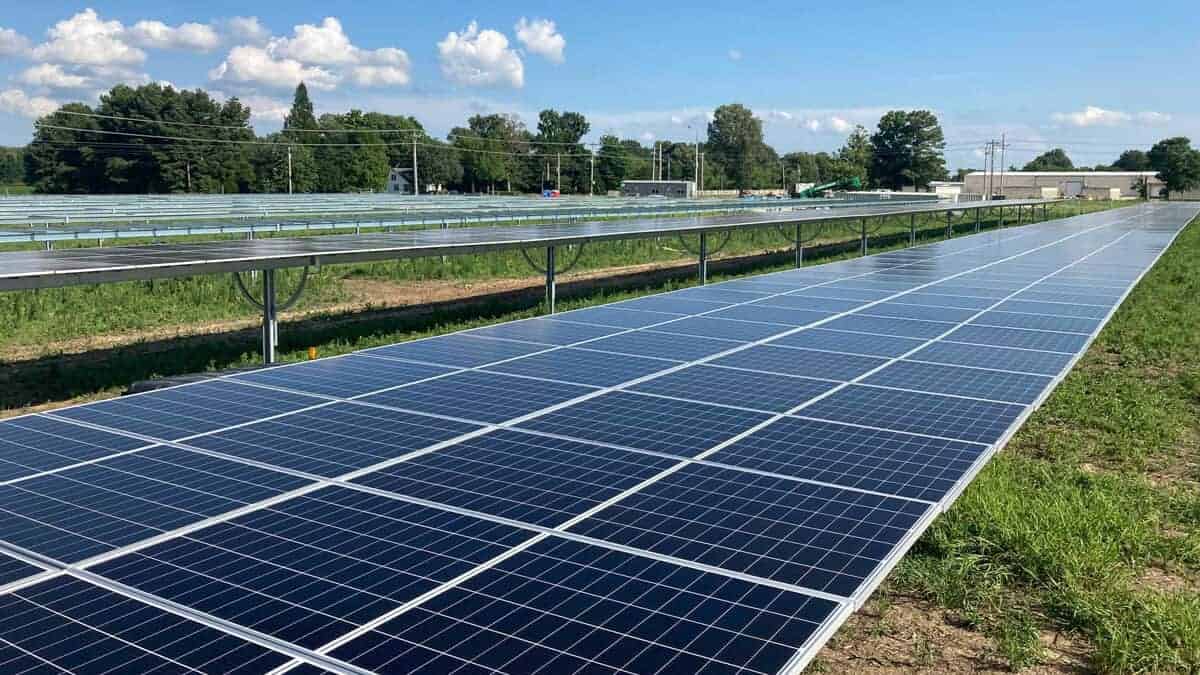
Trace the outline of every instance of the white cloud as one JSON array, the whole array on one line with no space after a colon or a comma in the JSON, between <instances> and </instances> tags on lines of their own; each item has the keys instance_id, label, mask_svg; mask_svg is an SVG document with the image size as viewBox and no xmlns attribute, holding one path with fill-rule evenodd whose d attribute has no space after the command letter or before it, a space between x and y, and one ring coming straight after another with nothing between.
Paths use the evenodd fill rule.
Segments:
<instances>
[{"instance_id":1,"label":"white cloud","mask_svg":"<svg viewBox=\"0 0 1200 675\"><path fill-rule=\"evenodd\" d=\"M56 89L77 89L91 85L92 78L79 74L66 72L59 64L42 63L28 68L18 75L16 79L25 84L37 87Z\"/></svg>"},{"instance_id":2,"label":"white cloud","mask_svg":"<svg viewBox=\"0 0 1200 675\"><path fill-rule=\"evenodd\" d=\"M525 17L521 17L515 26L517 40L531 52L542 56L554 63L561 63L565 61L564 51L566 44L565 38L558 32L554 21L546 19L536 19L529 22Z\"/></svg>"},{"instance_id":3,"label":"white cloud","mask_svg":"<svg viewBox=\"0 0 1200 675\"><path fill-rule=\"evenodd\" d=\"M645 142L649 142L655 140L655 135L648 131L641 133L639 139Z\"/></svg>"},{"instance_id":4,"label":"white cloud","mask_svg":"<svg viewBox=\"0 0 1200 675\"><path fill-rule=\"evenodd\" d=\"M4 112L30 118L35 118L49 114L58 108L59 104L55 101L41 96L29 96L24 91L17 89L0 90L0 112Z\"/></svg>"},{"instance_id":5,"label":"white cloud","mask_svg":"<svg viewBox=\"0 0 1200 675\"><path fill-rule=\"evenodd\" d=\"M275 58L267 49L251 46L238 46L231 49L225 60L208 73L211 80L218 81L227 81L243 84L255 84L278 89L292 88L304 81L308 87L321 90L330 90L336 87L340 79L338 75L326 69L314 66L307 66L295 59Z\"/></svg>"},{"instance_id":6,"label":"white cloud","mask_svg":"<svg viewBox=\"0 0 1200 675\"><path fill-rule=\"evenodd\" d=\"M185 50L207 52L216 48L220 41L216 31L209 25L190 22L173 27L160 21L142 20L133 25L126 33L129 42L137 46L156 49Z\"/></svg>"},{"instance_id":7,"label":"white cloud","mask_svg":"<svg viewBox=\"0 0 1200 675\"><path fill-rule=\"evenodd\" d=\"M805 128L814 133L819 132L821 128L821 122L816 119L808 119L803 124Z\"/></svg>"},{"instance_id":8,"label":"white cloud","mask_svg":"<svg viewBox=\"0 0 1200 675\"><path fill-rule=\"evenodd\" d=\"M838 133L847 133L852 130L854 125L844 118L835 115L830 117L828 121L828 126L834 131Z\"/></svg>"},{"instance_id":9,"label":"white cloud","mask_svg":"<svg viewBox=\"0 0 1200 675\"><path fill-rule=\"evenodd\" d=\"M338 65L351 64L358 61L356 50L344 32L340 21L333 17L326 17L319 26L310 24L301 24L293 27L294 35L290 38L280 38L272 40L268 48L271 53L278 57L294 59L307 64L328 65Z\"/></svg>"},{"instance_id":10,"label":"white cloud","mask_svg":"<svg viewBox=\"0 0 1200 675\"><path fill-rule=\"evenodd\" d=\"M1066 113L1053 113L1051 117L1057 122L1064 123L1079 127L1100 126L1113 126L1127 121L1131 118L1128 113L1104 109L1096 106L1088 106L1081 111Z\"/></svg>"},{"instance_id":11,"label":"white cloud","mask_svg":"<svg viewBox=\"0 0 1200 675\"><path fill-rule=\"evenodd\" d=\"M369 87L380 86L402 86L411 82L407 68L388 66L364 65L352 68L351 75L353 81L361 86Z\"/></svg>"},{"instance_id":12,"label":"white cloud","mask_svg":"<svg viewBox=\"0 0 1200 675\"><path fill-rule=\"evenodd\" d=\"M469 86L482 86L504 84L517 88L523 87L524 81L523 63L516 51L510 48L508 40L503 34L491 29L479 30L477 23L472 21L462 33L450 32L445 39L437 43L442 73L450 81Z\"/></svg>"},{"instance_id":13,"label":"white cloud","mask_svg":"<svg viewBox=\"0 0 1200 675\"><path fill-rule=\"evenodd\" d=\"M12 29L0 27L0 55L7 56L25 55L29 49L31 44L28 38Z\"/></svg>"},{"instance_id":14,"label":"white cloud","mask_svg":"<svg viewBox=\"0 0 1200 675\"><path fill-rule=\"evenodd\" d=\"M790 113L786 111L776 110L768 110L763 116L769 121L788 122L793 120L794 116Z\"/></svg>"},{"instance_id":15,"label":"white cloud","mask_svg":"<svg viewBox=\"0 0 1200 675\"><path fill-rule=\"evenodd\" d=\"M1135 115L1136 119L1146 125L1151 126L1155 126L1164 124L1172 120L1171 115L1164 113L1152 111L1139 112Z\"/></svg>"},{"instance_id":16,"label":"white cloud","mask_svg":"<svg viewBox=\"0 0 1200 675\"><path fill-rule=\"evenodd\" d=\"M261 46L266 44L271 37L270 31L254 16L249 17L235 16L225 20L224 24L228 33L237 43Z\"/></svg>"},{"instance_id":17,"label":"white cloud","mask_svg":"<svg viewBox=\"0 0 1200 675\"><path fill-rule=\"evenodd\" d=\"M737 49L730 49L727 53L728 58L732 61L736 62L742 60L743 54L741 50Z\"/></svg>"},{"instance_id":18,"label":"white cloud","mask_svg":"<svg viewBox=\"0 0 1200 675\"><path fill-rule=\"evenodd\" d=\"M124 26L118 21L102 21L94 10L88 8L63 21L59 21L47 31L48 41L33 48L30 53L35 60L86 65L105 65L112 64L130 65L144 63L146 56L144 52L124 41Z\"/></svg>"}]
</instances>

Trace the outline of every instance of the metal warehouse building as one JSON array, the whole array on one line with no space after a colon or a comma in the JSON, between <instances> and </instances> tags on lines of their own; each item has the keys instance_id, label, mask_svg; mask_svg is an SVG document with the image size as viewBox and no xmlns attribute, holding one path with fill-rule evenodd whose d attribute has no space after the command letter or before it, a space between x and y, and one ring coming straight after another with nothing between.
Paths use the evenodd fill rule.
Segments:
<instances>
[{"instance_id":1,"label":"metal warehouse building","mask_svg":"<svg viewBox=\"0 0 1200 675\"><path fill-rule=\"evenodd\" d=\"M1095 199L1134 198L1139 196L1137 185L1142 180L1148 180L1152 195L1157 196L1163 184L1154 171L1130 172L1064 171L1060 172L1021 172L1008 171L991 173L992 193L1011 199L1054 197L1082 197ZM969 194L987 194L988 176L987 172L970 172L965 176L963 192Z\"/></svg>"},{"instance_id":2,"label":"metal warehouse building","mask_svg":"<svg viewBox=\"0 0 1200 675\"><path fill-rule=\"evenodd\" d=\"M654 180L624 180L621 186L621 195L634 197L657 196L680 198L692 198L696 196L696 185L694 181Z\"/></svg>"}]
</instances>

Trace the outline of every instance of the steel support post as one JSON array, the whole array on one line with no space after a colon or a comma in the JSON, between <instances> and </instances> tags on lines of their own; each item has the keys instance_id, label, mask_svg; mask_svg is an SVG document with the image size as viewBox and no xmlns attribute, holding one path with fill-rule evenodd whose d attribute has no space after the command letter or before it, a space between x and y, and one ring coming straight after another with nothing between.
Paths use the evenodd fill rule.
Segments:
<instances>
[{"instance_id":1,"label":"steel support post","mask_svg":"<svg viewBox=\"0 0 1200 675\"><path fill-rule=\"evenodd\" d=\"M263 315L262 334L262 345L263 363L268 364L276 363L276 352L278 332L277 327L276 293L275 282L275 269L262 270L263 297L262 302Z\"/></svg>"},{"instance_id":2,"label":"steel support post","mask_svg":"<svg viewBox=\"0 0 1200 675\"><path fill-rule=\"evenodd\" d=\"M551 314L555 313L556 290L556 281L555 277L556 269L556 247L550 245L546 250L546 257L545 278L547 311Z\"/></svg>"},{"instance_id":3,"label":"steel support post","mask_svg":"<svg viewBox=\"0 0 1200 675\"><path fill-rule=\"evenodd\" d=\"M804 244L803 241L803 225L799 223L796 226L795 243L796 247L795 254L795 267L798 268L802 267L803 263Z\"/></svg>"},{"instance_id":4,"label":"steel support post","mask_svg":"<svg viewBox=\"0 0 1200 675\"><path fill-rule=\"evenodd\" d=\"M952 212L947 210L946 215L946 219L945 238L947 239L951 238L952 232L952 226L951 222Z\"/></svg>"},{"instance_id":5,"label":"steel support post","mask_svg":"<svg viewBox=\"0 0 1200 675\"><path fill-rule=\"evenodd\" d=\"M1004 217L1003 206L998 207L999 219L999 228L1004 228Z\"/></svg>"},{"instance_id":6,"label":"steel support post","mask_svg":"<svg viewBox=\"0 0 1200 675\"><path fill-rule=\"evenodd\" d=\"M981 208L976 208L975 211L976 215L975 224L975 233L979 233L981 230Z\"/></svg>"},{"instance_id":7,"label":"steel support post","mask_svg":"<svg viewBox=\"0 0 1200 675\"><path fill-rule=\"evenodd\" d=\"M915 214L910 214L910 230L909 245L910 247L915 246L915 234L916 230L915 223Z\"/></svg>"},{"instance_id":8,"label":"steel support post","mask_svg":"<svg viewBox=\"0 0 1200 675\"><path fill-rule=\"evenodd\" d=\"M702 231L699 235L698 277L701 285L707 284L707 265L708 263L707 233Z\"/></svg>"},{"instance_id":9,"label":"steel support post","mask_svg":"<svg viewBox=\"0 0 1200 675\"><path fill-rule=\"evenodd\" d=\"M860 254L864 257L867 253L867 242L866 221L866 217L860 219L861 234L860 249Z\"/></svg>"}]
</instances>

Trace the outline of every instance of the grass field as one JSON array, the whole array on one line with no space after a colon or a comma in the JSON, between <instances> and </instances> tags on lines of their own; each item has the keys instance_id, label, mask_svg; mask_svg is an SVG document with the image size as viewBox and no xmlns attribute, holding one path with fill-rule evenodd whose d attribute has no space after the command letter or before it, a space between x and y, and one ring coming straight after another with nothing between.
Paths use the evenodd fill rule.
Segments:
<instances>
[{"instance_id":1,"label":"grass field","mask_svg":"<svg viewBox=\"0 0 1200 675\"><path fill-rule=\"evenodd\" d=\"M938 621L983 635L976 667L1019 670L1055 662L1050 636L1061 634L1083 669L1111 673L1200 673L1200 329L1200 223L1193 222L1136 288L1073 371L946 514L942 515L902 562L865 611L837 636L814 669L835 672L853 662L872 672L960 671L963 656L922 637L921 632L937 633L937 625L905 636L913 647L908 654L874 655L914 626L898 619L915 605L942 611Z\"/></svg>"}]
</instances>

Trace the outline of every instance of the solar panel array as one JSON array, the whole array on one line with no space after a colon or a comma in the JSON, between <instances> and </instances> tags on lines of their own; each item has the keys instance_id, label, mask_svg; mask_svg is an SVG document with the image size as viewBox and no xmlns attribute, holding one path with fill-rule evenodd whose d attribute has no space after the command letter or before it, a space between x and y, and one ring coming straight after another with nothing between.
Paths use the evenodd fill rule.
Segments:
<instances>
[{"instance_id":1,"label":"solar panel array","mask_svg":"<svg viewBox=\"0 0 1200 675\"><path fill-rule=\"evenodd\" d=\"M372 349L345 356L268 369L0 422L0 668L7 672L113 671L489 673L770 673L799 671L1060 379L1128 292L1200 208L1166 205L1117 210Z\"/></svg>"}]
</instances>

